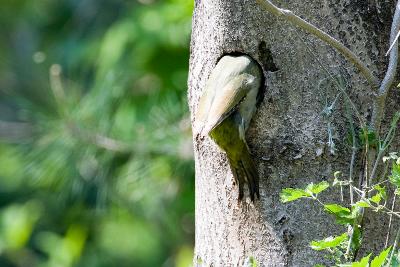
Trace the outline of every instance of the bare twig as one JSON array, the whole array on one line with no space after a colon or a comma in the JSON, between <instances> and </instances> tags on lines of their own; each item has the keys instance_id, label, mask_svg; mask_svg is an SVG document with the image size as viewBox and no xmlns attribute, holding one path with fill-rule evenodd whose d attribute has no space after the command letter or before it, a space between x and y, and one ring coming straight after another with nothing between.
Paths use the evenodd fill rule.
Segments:
<instances>
[{"instance_id":1,"label":"bare twig","mask_svg":"<svg viewBox=\"0 0 400 267\"><path fill-rule=\"evenodd\" d=\"M374 104L373 112L371 120L371 127L378 135L380 130L381 122L383 117L386 99L389 90L393 83L396 74L398 57L398 42L394 40L396 40L396 36L400 29L400 0L396 4L396 10L394 15L391 29L390 42L395 44L391 50L390 53L389 63L385 77L380 86Z\"/></svg>"},{"instance_id":2,"label":"bare twig","mask_svg":"<svg viewBox=\"0 0 400 267\"><path fill-rule=\"evenodd\" d=\"M378 154L375 161L369 180L370 185L371 184L375 178L375 177L377 170L379 164L384 155L384 153L389 147L394 139L396 134L396 130L398 123L400 119L400 113L398 112L397 112L394 117L392 121L391 126L382 144L378 143Z\"/></svg>"},{"instance_id":3,"label":"bare twig","mask_svg":"<svg viewBox=\"0 0 400 267\"><path fill-rule=\"evenodd\" d=\"M86 142L90 143L100 148L114 152L121 153L129 153L133 151L133 147L127 143L112 138L101 134L100 133L92 132L82 129L75 124L71 122L66 125L71 132L73 134Z\"/></svg>"},{"instance_id":4,"label":"bare twig","mask_svg":"<svg viewBox=\"0 0 400 267\"><path fill-rule=\"evenodd\" d=\"M398 39L400 36L400 31L399 31L396 36L394 41L391 43L390 47L386 53L385 56L388 56L390 52L398 40Z\"/></svg>"},{"instance_id":5,"label":"bare twig","mask_svg":"<svg viewBox=\"0 0 400 267\"><path fill-rule=\"evenodd\" d=\"M391 214L400 219L400 212L393 211L390 209L384 206L378 205L379 206L374 206L373 203L370 202L363 193L365 193L365 191L362 191L358 189L354 188L355 189L354 192L356 192L360 199L361 200L367 203L369 203L370 207L371 208L376 211L379 210L380 210L385 213L389 215L391 215Z\"/></svg>"},{"instance_id":6,"label":"bare twig","mask_svg":"<svg viewBox=\"0 0 400 267\"><path fill-rule=\"evenodd\" d=\"M388 232L386 238L385 247L389 246L388 245L390 234L392 226L393 214L390 214L388 229ZM393 212L394 212L396 201L396 193L393 198L392 208L391 206L392 213Z\"/></svg>"},{"instance_id":7,"label":"bare twig","mask_svg":"<svg viewBox=\"0 0 400 267\"><path fill-rule=\"evenodd\" d=\"M282 17L291 23L297 26L311 34L330 45L336 49L360 71L373 88L377 88L379 84L377 77L368 68L351 50L346 47L339 41L320 29L308 22L299 17L289 10L279 8L273 4L268 0L257 0L257 3L269 12L279 17Z\"/></svg>"},{"instance_id":8,"label":"bare twig","mask_svg":"<svg viewBox=\"0 0 400 267\"><path fill-rule=\"evenodd\" d=\"M351 158L349 170L349 189L350 201L351 207L354 203L354 199L353 186L352 187L354 180L353 182L354 169L356 154L358 149L356 143L356 136L353 118L351 113L350 110L349 104L350 103L346 102L346 115L350 125L350 131L352 139L352 145L351 149L352 153Z\"/></svg>"},{"instance_id":9,"label":"bare twig","mask_svg":"<svg viewBox=\"0 0 400 267\"><path fill-rule=\"evenodd\" d=\"M375 187L388 182L390 181L387 179L386 180L379 182L375 184L372 185L374 186L370 186L368 192L366 193L371 193L369 192L376 190Z\"/></svg>"}]
</instances>

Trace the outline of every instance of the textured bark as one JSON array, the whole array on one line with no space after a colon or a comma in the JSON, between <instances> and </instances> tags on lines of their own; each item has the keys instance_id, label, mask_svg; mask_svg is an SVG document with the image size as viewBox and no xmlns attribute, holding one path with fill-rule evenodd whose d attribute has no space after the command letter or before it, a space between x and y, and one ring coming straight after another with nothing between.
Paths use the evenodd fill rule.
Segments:
<instances>
[{"instance_id":1,"label":"textured bark","mask_svg":"<svg viewBox=\"0 0 400 267\"><path fill-rule=\"evenodd\" d=\"M322 114L323 108L332 103L338 94L338 90L324 82L328 76L316 62L315 57L331 72L346 77L348 94L356 104L361 115L367 120L370 116L374 92L356 70L335 51L321 42L262 10L253 0L198 0L195 5L191 49L189 85L189 104L192 114L192 124L196 123L195 113L198 101L212 68L223 54L235 52L245 53L257 60L264 69L265 83L264 88L265 96L254 118L247 134L249 145L256 161L260 175L260 200L252 204L248 198L239 203L237 186L233 185L233 179L225 156L210 139L202 140L194 139L196 166L196 230L195 265L200 266L244 266L250 257L254 257L261 266L309 266L326 261L321 255L309 248L309 242L336 233L342 233L346 229L333 227L333 218L324 214L320 206L311 201L301 201L290 204L280 204L279 194L284 187L303 187L311 182L332 181L333 172L340 171L347 175L351 152L345 141L349 128L345 116L344 99L340 97L331 118L337 151L335 156L331 154L327 145L328 137L328 120ZM283 1L279 0L273 2L283 8L291 10L343 42L351 49L381 78L386 66L385 52L389 45L388 40L395 1L301 0ZM385 227L386 221L380 219L365 232L369 243L362 251L374 251L382 249L384 237L380 229ZM339 200L339 191L331 190L323 196L331 202ZM393 108L400 103L398 96L392 95L389 106ZM310 46L313 56L310 55L302 38ZM360 171L361 162L358 155L356 171ZM274 65L280 70L274 72Z\"/></svg>"}]
</instances>

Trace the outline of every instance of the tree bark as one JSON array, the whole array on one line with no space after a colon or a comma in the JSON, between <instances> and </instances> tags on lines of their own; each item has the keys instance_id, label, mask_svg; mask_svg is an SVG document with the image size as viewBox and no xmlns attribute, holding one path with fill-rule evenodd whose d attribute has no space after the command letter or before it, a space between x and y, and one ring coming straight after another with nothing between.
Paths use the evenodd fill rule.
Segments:
<instances>
[{"instance_id":1,"label":"tree bark","mask_svg":"<svg viewBox=\"0 0 400 267\"><path fill-rule=\"evenodd\" d=\"M284 187L304 187L311 182L332 181L334 171L340 171L348 175L351 151L345 140L349 130L348 122L346 118L344 97L329 81L328 75L323 68L345 80L347 92L365 121L370 118L374 91L356 69L334 50L320 41L260 8L254 0L198 0L195 4L193 19L189 82L189 104L192 116L192 125L196 124L195 116L197 104L212 69L222 55L234 52L246 53L258 61L263 68L265 80L264 88L265 96L252 121L247 138L260 174L260 199L252 203L248 198L238 203L238 189L235 185L225 156L211 139L199 140L194 136L196 171L196 223L195 266L244 266L252 257L262 266L312 266L317 263L329 263L320 252L313 251L309 245L310 241L345 232L344 227L335 227L333 218L323 213L322 207L308 200L285 204L280 203L279 194ZM317 26L342 42L353 51L381 78L386 68L385 53L389 46L389 34L395 1L301 0L286 1L276 0L275 4L282 8L288 9ZM367 245L362 251L375 251L383 248L385 234L379 233L385 222L380 221L366 230ZM323 197L329 202L340 202L340 191L331 189ZM331 116L324 116L323 110L332 104L337 97ZM400 102L398 97L392 94L389 106L394 107ZM357 155L356 174L362 171L361 156ZM333 137L335 153L331 153L332 145L328 145L328 137ZM390 120L389 116L383 125L387 125Z\"/></svg>"}]
</instances>

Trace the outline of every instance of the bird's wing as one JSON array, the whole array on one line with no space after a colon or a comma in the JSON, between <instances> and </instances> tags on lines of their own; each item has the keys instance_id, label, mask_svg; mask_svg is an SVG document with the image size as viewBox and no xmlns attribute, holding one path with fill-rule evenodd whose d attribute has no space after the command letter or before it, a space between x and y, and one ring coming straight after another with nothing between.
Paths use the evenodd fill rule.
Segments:
<instances>
[{"instance_id":1,"label":"bird's wing","mask_svg":"<svg viewBox=\"0 0 400 267\"><path fill-rule=\"evenodd\" d=\"M231 56L223 56L213 70L208 80L203 94L200 99L196 115L196 123L194 129L195 132L204 135L217 126L228 116L235 110L240 102L247 94L252 87L251 84L257 80L257 74L259 74L259 69L256 63L247 56L241 56L237 57Z\"/></svg>"},{"instance_id":2,"label":"bird's wing","mask_svg":"<svg viewBox=\"0 0 400 267\"><path fill-rule=\"evenodd\" d=\"M249 80L249 74L244 73L235 77L226 83L221 89L217 89L211 103L203 129L205 133L209 133L213 129L218 126L221 122L233 112L234 112L240 103L247 94L250 88L249 86L246 86Z\"/></svg>"},{"instance_id":3,"label":"bird's wing","mask_svg":"<svg viewBox=\"0 0 400 267\"><path fill-rule=\"evenodd\" d=\"M199 103L196 114L196 122L197 126L196 129L197 132L201 132L205 125L212 105L213 100L216 98L216 91L215 89L211 87L211 83L208 82L206 87L201 97L200 98Z\"/></svg>"}]
</instances>

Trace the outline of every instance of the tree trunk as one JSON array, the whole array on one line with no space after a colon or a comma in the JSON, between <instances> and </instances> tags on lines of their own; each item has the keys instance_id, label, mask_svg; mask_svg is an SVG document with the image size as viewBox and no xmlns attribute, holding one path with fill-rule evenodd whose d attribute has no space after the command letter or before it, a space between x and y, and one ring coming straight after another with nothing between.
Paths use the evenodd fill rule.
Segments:
<instances>
[{"instance_id":1,"label":"tree trunk","mask_svg":"<svg viewBox=\"0 0 400 267\"><path fill-rule=\"evenodd\" d=\"M263 68L265 79L264 89L265 97L252 121L247 138L260 174L260 199L252 203L248 197L238 203L238 189L233 180L225 155L211 139L199 140L194 137L196 168L196 225L195 266L242 266L253 257L261 266L309 266L326 261L320 252L313 251L309 245L310 241L345 232L345 227L335 227L333 218L325 214L319 204L307 200L286 204L280 203L279 194L284 187L304 187L311 182L332 181L334 171L342 171L344 175L348 175L351 152L346 140L349 130L344 97L330 82L325 70L344 79L347 92L356 106L361 117L367 121L370 117L374 91L356 69L334 50L315 38L260 8L254 0L198 0L195 4L191 49L189 85L189 104L192 115L192 124L196 123L195 113L199 99L212 69L223 54L234 52L246 53L258 61ZM386 60L391 21L395 4L393 0L367 1L327 0L322 1L306 0L295 0L291 1L275 0L274 4L291 11L317 26L342 42L353 51L381 78L385 72ZM385 235L378 231L384 223L381 221L366 232L367 245L363 250L372 252L383 248ZM340 191L331 188L323 197L328 202L340 202ZM356 175L362 171L361 156L357 154ZM324 115L327 108L334 102L332 115ZM400 100L392 96L389 105L394 107ZM332 137L335 146L327 141Z\"/></svg>"}]
</instances>

